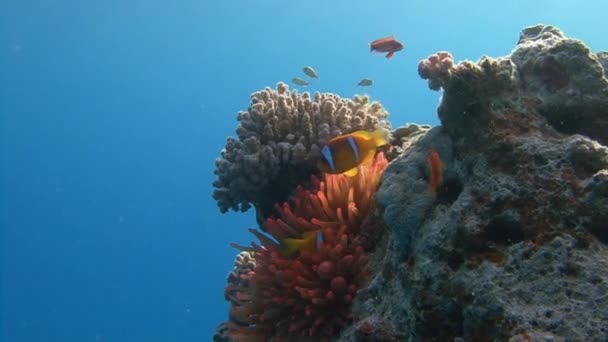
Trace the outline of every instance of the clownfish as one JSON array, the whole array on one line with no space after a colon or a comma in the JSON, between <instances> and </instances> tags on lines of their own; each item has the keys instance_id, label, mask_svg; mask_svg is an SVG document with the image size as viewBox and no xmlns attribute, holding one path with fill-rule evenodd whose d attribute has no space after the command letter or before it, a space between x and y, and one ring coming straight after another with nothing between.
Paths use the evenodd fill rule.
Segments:
<instances>
[{"instance_id":1,"label":"clownfish","mask_svg":"<svg viewBox=\"0 0 608 342\"><path fill-rule=\"evenodd\" d=\"M318 250L323 239L323 234L321 229L316 231L311 231L304 234L303 238L299 239L295 238L285 238L279 239L281 251L286 254L291 254L297 251L309 251Z\"/></svg>"},{"instance_id":2,"label":"clownfish","mask_svg":"<svg viewBox=\"0 0 608 342\"><path fill-rule=\"evenodd\" d=\"M277 243L266 235L254 229L249 229L249 231L255 235L261 241L264 246L276 246L283 254L290 255L298 251L317 251L321 248L321 244L324 240L323 232L321 229L304 233L302 238L276 238ZM240 245L232 242L230 245L240 251L255 252L255 248Z\"/></svg>"},{"instance_id":3,"label":"clownfish","mask_svg":"<svg viewBox=\"0 0 608 342\"><path fill-rule=\"evenodd\" d=\"M437 191L437 187L442 183L443 179L443 166L439 154L433 149L431 149L428 154L427 160L429 165L430 173L429 181L430 191L434 193Z\"/></svg>"},{"instance_id":4,"label":"clownfish","mask_svg":"<svg viewBox=\"0 0 608 342\"><path fill-rule=\"evenodd\" d=\"M332 139L321 149L321 157L318 164L319 169L323 172L331 174L344 174L351 177L356 175L358 171L357 167L373 158L376 152L376 148L388 144L381 130L370 132L361 130L352 133L339 136Z\"/></svg>"}]
</instances>

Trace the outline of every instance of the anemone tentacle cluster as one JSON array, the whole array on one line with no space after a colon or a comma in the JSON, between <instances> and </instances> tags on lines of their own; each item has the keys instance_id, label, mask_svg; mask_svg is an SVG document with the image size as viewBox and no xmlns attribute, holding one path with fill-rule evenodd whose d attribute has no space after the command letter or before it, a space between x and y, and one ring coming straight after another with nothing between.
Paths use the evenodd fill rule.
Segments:
<instances>
[{"instance_id":1,"label":"anemone tentacle cluster","mask_svg":"<svg viewBox=\"0 0 608 342\"><path fill-rule=\"evenodd\" d=\"M319 179L312 175L311 190L298 187L291 204L287 202L276 206L277 217L269 217L261 225L266 233L253 229L249 230L260 240L260 244L252 243L255 269L240 273L240 279L246 279L246 284L231 281L226 289L227 296L232 301L231 318L228 335L237 342L241 336L268 338L273 337L278 338L298 336L318 340L335 336L349 321L350 304L366 276L366 259L358 238L360 226L370 208L372 198L388 162L380 152L371 162L359 166L359 173L353 177L325 174ZM299 238L311 231L321 231L323 238L313 250L300 250L296 255L286 255L276 241L286 238Z\"/></svg>"}]
</instances>

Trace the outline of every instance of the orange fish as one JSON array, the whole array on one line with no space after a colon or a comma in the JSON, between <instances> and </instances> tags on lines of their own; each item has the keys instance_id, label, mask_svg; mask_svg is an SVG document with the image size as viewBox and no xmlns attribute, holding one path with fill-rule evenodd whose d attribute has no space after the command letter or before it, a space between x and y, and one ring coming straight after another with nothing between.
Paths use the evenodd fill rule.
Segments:
<instances>
[{"instance_id":1,"label":"orange fish","mask_svg":"<svg viewBox=\"0 0 608 342\"><path fill-rule=\"evenodd\" d=\"M429 164L430 171L430 175L429 179L430 187L431 192L435 193L437 191L437 187L442 183L443 177L443 166L439 154L433 149L431 149L428 154L427 160Z\"/></svg>"},{"instance_id":2,"label":"orange fish","mask_svg":"<svg viewBox=\"0 0 608 342\"><path fill-rule=\"evenodd\" d=\"M400 42L395 39L394 36L390 36L378 39L377 39L370 43L370 51L376 51L381 53L388 52L385 58L390 59L394 54L394 53L403 49L404 45Z\"/></svg>"},{"instance_id":3,"label":"orange fish","mask_svg":"<svg viewBox=\"0 0 608 342\"><path fill-rule=\"evenodd\" d=\"M355 176L358 172L357 166L370 160L374 157L377 147L385 145L388 143L381 130L370 132L361 130L352 133L339 136L332 139L321 149L321 158L318 165L319 169L323 172L333 174L344 174L348 176Z\"/></svg>"}]
</instances>

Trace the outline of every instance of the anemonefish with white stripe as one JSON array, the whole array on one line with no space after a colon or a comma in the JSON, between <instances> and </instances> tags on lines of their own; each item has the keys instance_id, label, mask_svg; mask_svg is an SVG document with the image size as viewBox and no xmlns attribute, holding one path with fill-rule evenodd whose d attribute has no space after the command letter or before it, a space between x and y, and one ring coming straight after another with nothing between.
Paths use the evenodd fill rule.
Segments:
<instances>
[{"instance_id":1,"label":"anemonefish with white stripe","mask_svg":"<svg viewBox=\"0 0 608 342\"><path fill-rule=\"evenodd\" d=\"M318 164L319 169L323 172L331 174L344 174L351 177L356 175L358 172L357 166L374 158L377 147L384 146L388 143L382 131L378 130L371 132L361 130L333 138L321 149L321 157Z\"/></svg>"},{"instance_id":2,"label":"anemonefish with white stripe","mask_svg":"<svg viewBox=\"0 0 608 342\"><path fill-rule=\"evenodd\" d=\"M304 234L302 238L284 238L278 239L280 243L281 251L286 254L291 254L297 251L310 251L319 250L322 242L323 242L323 233L321 229L316 231L311 231Z\"/></svg>"}]
</instances>

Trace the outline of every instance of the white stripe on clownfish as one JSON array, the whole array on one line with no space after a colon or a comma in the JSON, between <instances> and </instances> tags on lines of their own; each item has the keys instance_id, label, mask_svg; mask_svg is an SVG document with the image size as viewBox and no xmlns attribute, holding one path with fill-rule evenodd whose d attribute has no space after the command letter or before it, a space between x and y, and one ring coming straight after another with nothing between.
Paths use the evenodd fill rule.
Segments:
<instances>
[{"instance_id":1,"label":"white stripe on clownfish","mask_svg":"<svg viewBox=\"0 0 608 342\"><path fill-rule=\"evenodd\" d=\"M328 163L332 171L335 171L336 169L335 163L333 159L332 153L329 146L327 145L322 148L322 154Z\"/></svg>"},{"instance_id":2,"label":"white stripe on clownfish","mask_svg":"<svg viewBox=\"0 0 608 342\"><path fill-rule=\"evenodd\" d=\"M359 162L360 164L360 156L358 147L356 143L356 142L352 136L349 136L347 139L351 148L353 151L355 155L355 159L358 165Z\"/></svg>"}]
</instances>

